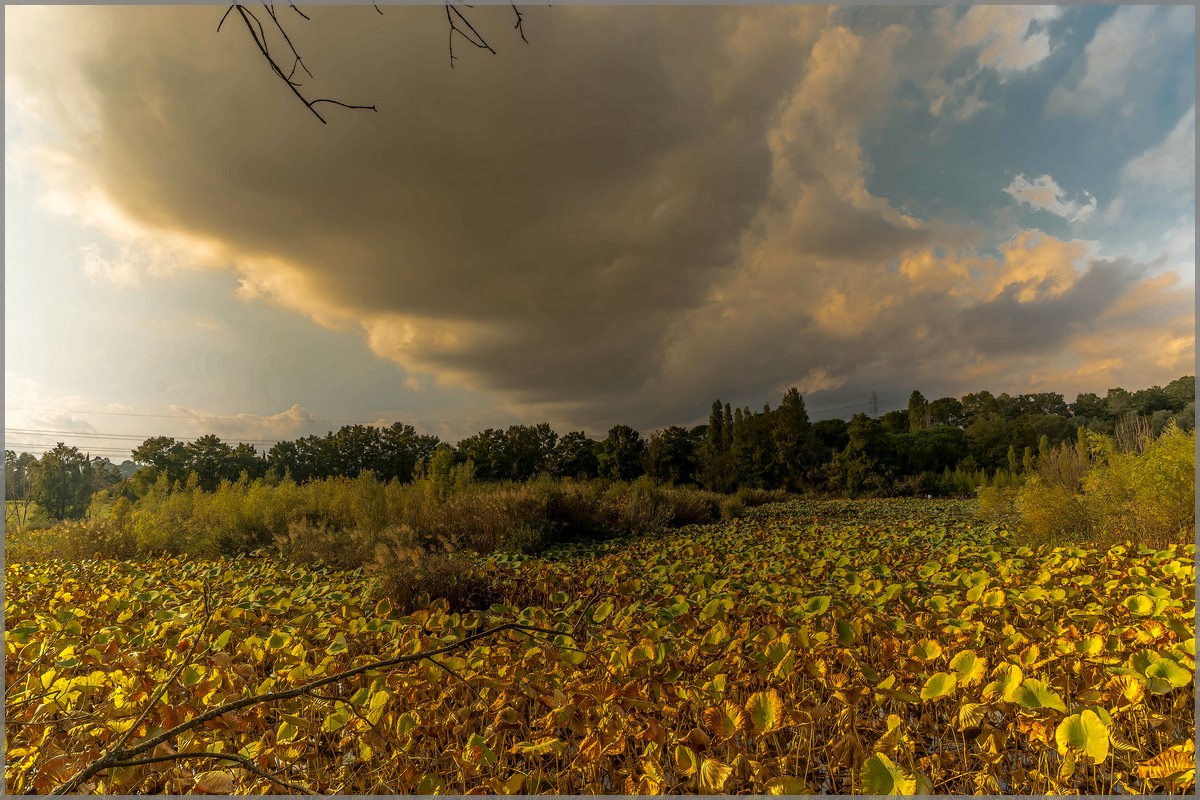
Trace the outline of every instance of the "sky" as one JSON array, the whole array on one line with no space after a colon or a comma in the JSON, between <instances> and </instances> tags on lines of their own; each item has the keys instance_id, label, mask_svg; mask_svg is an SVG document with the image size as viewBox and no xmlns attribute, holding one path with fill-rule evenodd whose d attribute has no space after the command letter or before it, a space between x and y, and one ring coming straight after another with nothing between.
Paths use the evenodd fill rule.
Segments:
<instances>
[{"instance_id":1,"label":"sky","mask_svg":"<svg viewBox=\"0 0 1200 800\"><path fill-rule=\"evenodd\" d=\"M303 96L376 107L375 112L322 103L310 110L273 72L236 14L219 25L225 7L5 6L5 447L38 452L59 440L120 461L147 436L217 436L263 446L356 423L403 422L452 442L488 427L545 422L599 438L615 423L644 430L704 422L713 398L758 409L797 386L816 420L906 404L914 388L930 399L976 391L1087 393L1164 384L1195 369L1195 8L1190 6L934 6L609 7L521 5L523 42L510 5L462 8L495 55L450 30L443 6L307 7L277 13L304 65L295 67ZM257 8L269 49L286 72L294 62L273 20Z\"/></svg>"}]
</instances>

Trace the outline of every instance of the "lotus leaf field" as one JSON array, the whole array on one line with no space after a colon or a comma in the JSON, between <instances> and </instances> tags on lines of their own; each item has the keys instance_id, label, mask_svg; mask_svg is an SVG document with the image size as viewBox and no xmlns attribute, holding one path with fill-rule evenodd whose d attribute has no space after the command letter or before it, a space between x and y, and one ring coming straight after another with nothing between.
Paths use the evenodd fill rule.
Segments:
<instances>
[{"instance_id":1,"label":"lotus leaf field","mask_svg":"<svg viewBox=\"0 0 1200 800\"><path fill-rule=\"evenodd\" d=\"M640 793L1100 794L1192 791L1194 782L1194 549L1019 547L1003 526L975 519L971 502L893 501L798 501L761 507L734 522L678 529L667 534L557 547L539 557L494 554L481 564L508 603L454 614L438 599L405 616L381 597L371 576L284 564L266 556L204 562L181 560L6 564L6 778L9 793L49 792L122 740L130 747L230 700L284 690L384 657L430 651L497 624L519 623L559 633L508 629L442 655L360 675L290 698L245 707L203 723L141 755L144 763L100 772L79 788L93 793L276 793L293 787L319 793Z\"/></svg>"}]
</instances>

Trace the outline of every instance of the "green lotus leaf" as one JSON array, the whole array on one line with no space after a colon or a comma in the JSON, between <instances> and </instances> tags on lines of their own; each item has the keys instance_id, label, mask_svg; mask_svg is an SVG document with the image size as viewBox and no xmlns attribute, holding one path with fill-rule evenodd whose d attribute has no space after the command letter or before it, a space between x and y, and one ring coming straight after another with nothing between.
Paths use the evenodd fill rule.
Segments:
<instances>
[{"instance_id":1,"label":"green lotus leaf","mask_svg":"<svg viewBox=\"0 0 1200 800\"><path fill-rule=\"evenodd\" d=\"M1192 681L1194 677L1190 671L1170 658L1162 658L1146 667L1145 674L1147 679L1161 679L1169 685L1170 689L1187 687ZM1155 690L1147 681L1147 688L1154 692Z\"/></svg>"},{"instance_id":2,"label":"green lotus leaf","mask_svg":"<svg viewBox=\"0 0 1200 800\"><path fill-rule=\"evenodd\" d=\"M1012 694L1013 700L1022 708L1030 710L1045 708L1053 709L1066 713L1067 709L1060 696L1042 682L1035 679L1026 679Z\"/></svg>"},{"instance_id":3,"label":"green lotus leaf","mask_svg":"<svg viewBox=\"0 0 1200 800\"><path fill-rule=\"evenodd\" d=\"M1109 731L1097 714L1090 710L1085 710L1079 714L1072 715L1063 720L1056 729L1055 737L1060 755L1065 755L1069 752L1089 756L1094 762L1099 763L1106 759L1109 751Z\"/></svg>"},{"instance_id":4,"label":"green lotus leaf","mask_svg":"<svg viewBox=\"0 0 1200 800\"><path fill-rule=\"evenodd\" d=\"M1145 594L1132 595L1124 601L1123 606L1133 614L1139 616L1149 616L1153 615L1156 607L1155 599Z\"/></svg>"},{"instance_id":5,"label":"green lotus leaf","mask_svg":"<svg viewBox=\"0 0 1200 800\"><path fill-rule=\"evenodd\" d=\"M925 662L933 661L942 655L943 649L941 645L936 641L927 639L913 646L910 650L910 654L912 657Z\"/></svg>"},{"instance_id":6,"label":"green lotus leaf","mask_svg":"<svg viewBox=\"0 0 1200 800\"><path fill-rule=\"evenodd\" d=\"M894 763L885 755L878 753L868 758L863 764L860 775L865 793L877 795L914 795L916 790L916 778Z\"/></svg>"},{"instance_id":7,"label":"green lotus leaf","mask_svg":"<svg viewBox=\"0 0 1200 800\"><path fill-rule=\"evenodd\" d=\"M828 610L832 598L828 595L820 595L809 599L804 605L804 611L809 616L816 616L824 613Z\"/></svg>"},{"instance_id":8,"label":"green lotus leaf","mask_svg":"<svg viewBox=\"0 0 1200 800\"><path fill-rule=\"evenodd\" d=\"M933 701L953 694L957 686L957 675L943 672L938 672L928 678L921 691L920 696L921 700L927 702Z\"/></svg>"}]
</instances>

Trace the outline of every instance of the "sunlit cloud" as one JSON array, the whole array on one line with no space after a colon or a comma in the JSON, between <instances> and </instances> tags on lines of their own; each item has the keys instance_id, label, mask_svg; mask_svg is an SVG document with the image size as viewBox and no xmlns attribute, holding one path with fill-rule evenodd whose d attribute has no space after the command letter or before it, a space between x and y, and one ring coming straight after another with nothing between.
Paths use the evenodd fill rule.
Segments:
<instances>
[{"instance_id":1,"label":"sunlit cloud","mask_svg":"<svg viewBox=\"0 0 1200 800\"><path fill-rule=\"evenodd\" d=\"M1147 52L1159 57L1182 49L1191 41L1194 46L1195 25L1195 7L1186 5L1142 6L1120 6L1099 26L1082 55L1082 74L1074 86L1060 85L1051 93L1047 106L1049 113L1073 112L1090 115L1115 106L1123 116L1133 117L1144 100L1134 88L1154 72L1160 62L1155 58L1146 58Z\"/></svg>"},{"instance_id":2,"label":"sunlit cloud","mask_svg":"<svg viewBox=\"0 0 1200 800\"><path fill-rule=\"evenodd\" d=\"M410 417L447 438L471 433L500 416L596 429L620 422L650 426L704 415L710 398L759 398L789 385L828 396L926 384L965 393L985 380L1012 391L1061 373L1071 381L1169 379L1188 353L1189 288L1154 276L1185 267L1187 230L1180 225L1165 267L1144 255L1020 227L1026 210L1046 211L1091 236L1098 203L1068 172L1027 160L987 188L1002 213L964 207L980 221L915 216L873 186L874 158L864 143L903 110L917 107L929 127L981 122L988 106L1013 114L995 84L1033 79L1063 44L1050 34L1067 12L1057 7L938 8L906 24L850 25L826 8L555 7L528 16L532 44L511 43L495 58L463 53L453 72L445 66L444 21L422 8L397 7L380 18L352 9L313 9L322 26L298 29L306 62L337 78L341 96L376 103L379 113L332 109L324 127L287 93L240 37L212 32L214 8L93 7L56 11L10 9L6 84L18 113L55 133L30 152L46 206L106 238L78 256L83 275L137 292L190 270L225 271L237 285L230 304L279 306L334 332L353 332L382 365L419 373L395 384L425 395L448 389L484 393L497 413L460 412L454 420L426 411ZM1194 107L1157 147L1126 155L1117 208L1194 188ZM278 413L231 415L178 406L193 431L263 440L323 433L332 424L298 404ZM1178 12L1121 10L1099 27L1072 98L1092 93L1092 60L1131 31L1160 30ZM479 7L479 25L498 36L511 27L507 7ZM220 336L222 315L182 317L188 336ZM383 51L362 43L397 38L407 46ZM1151 360L1135 354L1165 336ZM1120 337L1107 358L1099 342Z\"/></svg>"},{"instance_id":3,"label":"sunlit cloud","mask_svg":"<svg viewBox=\"0 0 1200 800\"><path fill-rule=\"evenodd\" d=\"M1023 174L1018 174L1003 191L1019 202L1027 204L1036 209L1044 210L1073 222L1086 221L1096 209L1097 205L1095 198L1085 191L1081 193L1085 200L1069 199L1066 191L1058 185L1050 175L1043 174L1029 181Z\"/></svg>"}]
</instances>

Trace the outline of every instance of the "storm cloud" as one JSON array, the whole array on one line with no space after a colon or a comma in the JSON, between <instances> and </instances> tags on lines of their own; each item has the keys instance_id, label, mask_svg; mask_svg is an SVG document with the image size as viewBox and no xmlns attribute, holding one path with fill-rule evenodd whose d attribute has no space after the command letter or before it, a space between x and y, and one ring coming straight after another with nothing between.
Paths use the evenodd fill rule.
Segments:
<instances>
[{"instance_id":1,"label":"storm cloud","mask_svg":"<svg viewBox=\"0 0 1200 800\"><path fill-rule=\"evenodd\" d=\"M860 144L863 132L880 123L905 81L928 83L931 66L896 60L922 33L894 24L858 33L825 8L554 7L525 9L526 45L514 33L511 7L475 8L471 20L499 52L495 57L457 38L454 70L448 67L447 24L442 7L312 8L310 21L286 16L287 30L315 76L303 89L310 96L378 106L375 113L321 104L324 126L271 74L235 17L215 32L223 9L134 7L7 9L6 87L52 136L33 154L55 207L101 229L129 250L119 265L92 259L84 268L131 287L164 277L142 263L234 272L243 300L277 303L331 329L356 331L374 354L449 385L485 392L523 416L591 426L622 422L648 427L694 417L712 396L771 398L789 384L808 392L925 380L964 393L985 377L1018 390L1030 382L1032 360L1054 353L1068 371L1089 364L1091 336L1150 338L1155 324L1119 312L1122 297L1149 289L1137 267L1091 260L1080 246L1043 236L993 256L980 255L979 233L912 216L867 189L871 166ZM982 29L974 15L961 18L937 49L974 46L980 69L1033 70L1049 52L1048 33L1028 26L1056 16L1015 11L1011 23ZM1160 296L1167 320L1185 320L1184 295Z\"/></svg>"}]
</instances>

